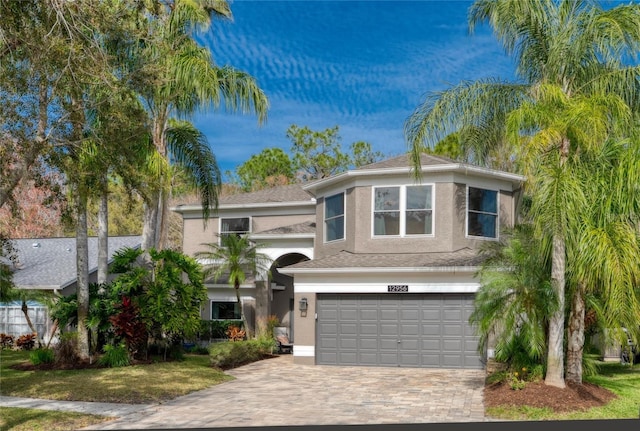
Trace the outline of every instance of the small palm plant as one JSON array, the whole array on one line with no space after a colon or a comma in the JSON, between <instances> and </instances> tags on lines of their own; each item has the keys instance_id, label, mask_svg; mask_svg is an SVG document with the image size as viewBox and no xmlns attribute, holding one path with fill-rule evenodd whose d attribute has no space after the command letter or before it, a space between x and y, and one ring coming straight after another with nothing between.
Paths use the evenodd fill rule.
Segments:
<instances>
[{"instance_id":1,"label":"small palm plant","mask_svg":"<svg viewBox=\"0 0 640 431\"><path fill-rule=\"evenodd\" d=\"M204 243L210 250L197 253L196 257L204 262L204 277L212 277L216 281L226 275L229 283L235 290L237 301L239 305L242 320L245 328L248 328L247 322L241 302L239 289L241 284L245 282L247 275L267 274L269 277L272 259L267 255L258 251L258 246L245 235L228 234L219 236L219 243Z\"/></svg>"}]
</instances>

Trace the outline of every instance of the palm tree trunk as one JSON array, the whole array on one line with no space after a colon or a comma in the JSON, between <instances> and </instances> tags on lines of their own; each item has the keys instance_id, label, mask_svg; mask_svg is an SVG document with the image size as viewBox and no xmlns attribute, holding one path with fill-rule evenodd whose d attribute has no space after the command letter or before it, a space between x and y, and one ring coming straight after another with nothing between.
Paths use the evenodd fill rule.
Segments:
<instances>
[{"instance_id":1,"label":"palm tree trunk","mask_svg":"<svg viewBox=\"0 0 640 431\"><path fill-rule=\"evenodd\" d=\"M556 311L550 316L549 325L547 367L547 371L544 382L548 385L563 388L565 387L564 376L564 349L563 345L564 331L564 300L565 278L565 266L566 252L564 238L560 235L556 233L553 237L553 247L551 276L552 284L557 296L558 304Z\"/></svg>"},{"instance_id":2,"label":"palm tree trunk","mask_svg":"<svg viewBox=\"0 0 640 431\"><path fill-rule=\"evenodd\" d=\"M147 251L157 246L158 227L157 220L158 205L155 191L150 194L149 202L145 199L143 206L144 208L143 221L142 242L141 246L143 250Z\"/></svg>"},{"instance_id":3,"label":"palm tree trunk","mask_svg":"<svg viewBox=\"0 0 640 431\"><path fill-rule=\"evenodd\" d=\"M99 209L98 214L98 250L97 273L97 280L98 284L103 284L107 282L108 268L108 194L106 173L103 173L100 179L101 185L101 192Z\"/></svg>"},{"instance_id":4,"label":"palm tree trunk","mask_svg":"<svg viewBox=\"0 0 640 431\"><path fill-rule=\"evenodd\" d=\"M89 359L89 338L87 324L89 305L88 255L87 213L87 197L86 193L80 186L76 186L78 192L76 193L77 203L76 253L77 277L77 291L78 311L77 322L78 344L78 354L81 359Z\"/></svg>"},{"instance_id":5,"label":"palm tree trunk","mask_svg":"<svg viewBox=\"0 0 640 431\"><path fill-rule=\"evenodd\" d=\"M581 283L577 288L573 296L572 300L568 326L567 370L566 377L567 381L578 384L582 384L582 361L584 346L585 314L584 287Z\"/></svg>"},{"instance_id":6,"label":"palm tree trunk","mask_svg":"<svg viewBox=\"0 0 640 431\"><path fill-rule=\"evenodd\" d=\"M239 305L241 317L243 324L245 332L247 338L249 338L249 334L248 331L249 329L244 311L243 305L241 301L239 287L240 289L240 286L238 282L234 283L234 287L236 294L237 301Z\"/></svg>"},{"instance_id":7,"label":"palm tree trunk","mask_svg":"<svg viewBox=\"0 0 640 431\"><path fill-rule=\"evenodd\" d=\"M34 335L35 335L38 346L39 347L41 347L43 343L42 342L36 328L35 327L28 313L28 306L25 298L23 296L22 300L21 309L25 317L27 324Z\"/></svg>"}]
</instances>

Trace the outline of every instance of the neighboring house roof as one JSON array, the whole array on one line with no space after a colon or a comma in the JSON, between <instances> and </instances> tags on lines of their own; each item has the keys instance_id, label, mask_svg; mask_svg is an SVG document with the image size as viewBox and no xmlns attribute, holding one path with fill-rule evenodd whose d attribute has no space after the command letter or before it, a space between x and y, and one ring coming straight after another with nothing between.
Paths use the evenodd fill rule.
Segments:
<instances>
[{"instance_id":1,"label":"neighboring house roof","mask_svg":"<svg viewBox=\"0 0 640 431\"><path fill-rule=\"evenodd\" d=\"M444 272L459 271L474 272L485 258L470 248L463 248L453 252L411 253L396 253L392 254L384 253L353 253L346 251L342 251L336 254L317 259L299 263L280 269L282 273L341 272L365 272L388 271L392 270L401 271L411 270L429 272L440 271Z\"/></svg>"},{"instance_id":2,"label":"neighboring house roof","mask_svg":"<svg viewBox=\"0 0 640 431\"><path fill-rule=\"evenodd\" d=\"M17 253L18 260L14 266L13 281L16 287L26 289L62 289L76 282L77 277L76 264L76 238L55 238L17 239L13 240ZM109 248L108 253L110 261L116 251L125 247L139 248L141 244L141 236L119 236L117 237L110 237L108 242ZM89 273L97 272L97 237L89 237Z\"/></svg>"},{"instance_id":3,"label":"neighboring house roof","mask_svg":"<svg viewBox=\"0 0 640 431\"><path fill-rule=\"evenodd\" d=\"M315 234L316 228L316 223L309 221L292 225L284 226L271 229L255 233L255 235L273 235L296 234Z\"/></svg>"},{"instance_id":4,"label":"neighboring house roof","mask_svg":"<svg viewBox=\"0 0 640 431\"><path fill-rule=\"evenodd\" d=\"M360 167L346 172L329 177L309 182L303 185L303 189L315 195L318 190L346 180L361 177L376 177L382 175L413 175L412 163L407 154ZM456 172L466 175L471 174L482 177L495 178L501 179L512 183L514 188L519 188L526 178L523 176L506 172L453 161L444 157L422 154L421 157L421 169L422 173L434 172Z\"/></svg>"}]
</instances>

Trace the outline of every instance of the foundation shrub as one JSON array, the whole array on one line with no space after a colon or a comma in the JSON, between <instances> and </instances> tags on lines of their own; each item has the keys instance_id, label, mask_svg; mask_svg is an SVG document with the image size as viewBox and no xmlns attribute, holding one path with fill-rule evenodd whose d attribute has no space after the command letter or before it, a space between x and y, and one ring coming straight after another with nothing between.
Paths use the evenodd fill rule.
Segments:
<instances>
[{"instance_id":1,"label":"foundation shrub","mask_svg":"<svg viewBox=\"0 0 640 431\"><path fill-rule=\"evenodd\" d=\"M228 369L263 359L270 356L272 351L270 345L263 340L255 339L256 340L235 341L231 341L212 344L209 348L210 362L212 366L223 369Z\"/></svg>"}]
</instances>

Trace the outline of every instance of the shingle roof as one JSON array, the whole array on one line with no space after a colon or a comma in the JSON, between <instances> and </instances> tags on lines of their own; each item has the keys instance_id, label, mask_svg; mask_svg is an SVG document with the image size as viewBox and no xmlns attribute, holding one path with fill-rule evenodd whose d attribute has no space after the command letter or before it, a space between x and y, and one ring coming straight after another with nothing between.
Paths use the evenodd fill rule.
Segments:
<instances>
[{"instance_id":1,"label":"shingle roof","mask_svg":"<svg viewBox=\"0 0 640 431\"><path fill-rule=\"evenodd\" d=\"M404 155L399 156L374 163L357 168L356 171L361 170L397 168L403 168L413 166L408 155L404 153ZM445 157L423 154L421 154L421 166L438 165L445 165L459 163Z\"/></svg>"},{"instance_id":2,"label":"shingle roof","mask_svg":"<svg viewBox=\"0 0 640 431\"><path fill-rule=\"evenodd\" d=\"M392 254L380 253L359 253L355 254L347 251L342 251L336 254L287 266L286 269L335 269L358 268L427 268L450 267L476 267L485 259L474 250L468 248L464 248L453 252L409 253L396 253Z\"/></svg>"},{"instance_id":3,"label":"shingle roof","mask_svg":"<svg viewBox=\"0 0 640 431\"><path fill-rule=\"evenodd\" d=\"M245 204L267 203L280 202L312 202L313 198L310 194L302 189L301 185L296 184L267 188L253 192L230 195L220 199L219 203L222 205Z\"/></svg>"},{"instance_id":4,"label":"shingle roof","mask_svg":"<svg viewBox=\"0 0 640 431\"><path fill-rule=\"evenodd\" d=\"M279 227L255 233L258 234L277 235L286 234L296 234L315 233L316 229L316 222L304 222L297 224Z\"/></svg>"},{"instance_id":5,"label":"shingle roof","mask_svg":"<svg viewBox=\"0 0 640 431\"><path fill-rule=\"evenodd\" d=\"M74 282L77 278L76 269L76 238L65 238L17 239L13 242L17 251L18 263L13 275L13 282L18 288L33 289L60 289ZM109 237L109 259L118 250L125 247L138 248L141 243L141 236L120 236L116 237ZM89 237L89 273L97 271L97 237Z\"/></svg>"}]
</instances>

